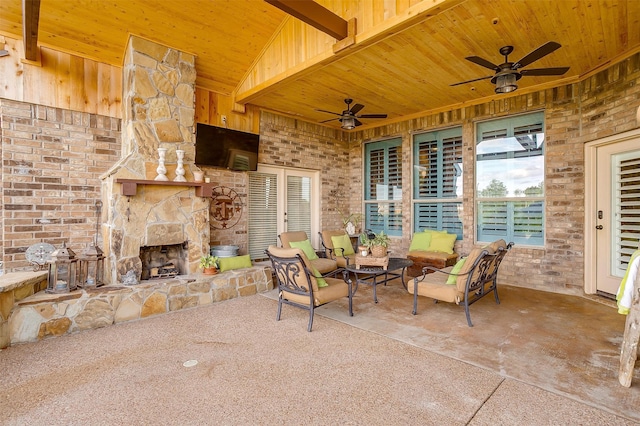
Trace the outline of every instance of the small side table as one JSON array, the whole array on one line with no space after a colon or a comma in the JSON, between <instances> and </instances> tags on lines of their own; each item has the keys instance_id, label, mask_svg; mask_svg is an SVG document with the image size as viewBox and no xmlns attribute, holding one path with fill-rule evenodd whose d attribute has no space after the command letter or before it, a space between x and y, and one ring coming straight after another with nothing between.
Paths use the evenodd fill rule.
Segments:
<instances>
[{"instance_id":1,"label":"small side table","mask_svg":"<svg viewBox=\"0 0 640 426\"><path fill-rule=\"evenodd\" d=\"M389 262L389 255L382 257L375 257L370 255L366 256L361 256L360 254L356 254L355 259L356 270L357 269L359 270L361 266L380 266L383 270L387 270Z\"/></svg>"}]
</instances>

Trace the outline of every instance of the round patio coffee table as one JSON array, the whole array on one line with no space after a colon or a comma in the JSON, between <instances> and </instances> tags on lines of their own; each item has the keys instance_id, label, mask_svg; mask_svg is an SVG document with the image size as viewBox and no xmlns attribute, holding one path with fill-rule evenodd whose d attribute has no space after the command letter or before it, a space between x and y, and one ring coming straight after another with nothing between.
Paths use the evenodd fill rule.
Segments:
<instances>
[{"instance_id":1,"label":"round patio coffee table","mask_svg":"<svg viewBox=\"0 0 640 426\"><path fill-rule=\"evenodd\" d=\"M404 279L404 273L407 267L411 266L414 262L410 260L402 258L389 258L388 269L384 269L380 266L360 266L358 269L355 264L350 264L345 267L347 271L354 274L355 278L355 285L353 291L354 296L360 283L373 286L373 292L374 302L378 304L376 289L377 284L385 284L393 279L400 278L405 290L407 286ZM401 272L392 272L399 270ZM380 278L384 275L384 279Z\"/></svg>"}]
</instances>

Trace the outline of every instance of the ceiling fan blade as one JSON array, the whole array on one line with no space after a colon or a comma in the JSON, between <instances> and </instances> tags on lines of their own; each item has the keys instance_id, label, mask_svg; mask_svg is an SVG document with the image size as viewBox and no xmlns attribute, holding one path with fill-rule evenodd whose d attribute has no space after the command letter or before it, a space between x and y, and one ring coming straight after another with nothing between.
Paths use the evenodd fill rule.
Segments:
<instances>
[{"instance_id":1,"label":"ceiling fan blade","mask_svg":"<svg viewBox=\"0 0 640 426\"><path fill-rule=\"evenodd\" d=\"M357 118L387 118L387 114L361 114L363 115L358 115Z\"/></svg>"},{"instance_id":2,"label":"ceiling fan blade","mask_svg":"<svg viewBox=\"0 0 640 426\"><path fill-rule=\"evenodd\" d=\"M354 104L353 107L351 107L350 111L354 114L355 114L364 108L364 105L360 104Z\"/></svg>"},{"instance_id":3,"label":"ceiling fan blade","mask_svg":"<svg viewBox=\"0 0 640 426\"><path fill-rule=\"evenodd\" d=\"M340 116L342 115L341 113L337 113L330 111L319 109L314 109L319 112L323 112L336 115Z\"/></svg>"},{"instance_id":4,"label":"ceiling fan blade","mask_svg":"<svg viewBox=\"0 0 640 426\"><path fill-rule=\"evenodd\" d=\"M562 75L566 73L569 69L569 67L557 67L555 68L546 68L534 69L520 70L520 74L524 75L539 76Z\"/></svg>"},{"instance_id":5,"label":"ceiling fan blade","mask_svg":"<svg viewBox=\"0 0 640 426\"><path fill-rule=\"evenodd\" d=\"M551 53L561 47L560 43L550 41L536 49L524 57L519 61L515 63L512 67L514 70L525 66Z\"/></svg>"},{"instance_id":6,"label":"ceiling fan blade","mask_svg":"<svg viewBox=\"0 0 640 426\"><path fill-rule=\"evenodd\" d=\"M321 121L318 123L324 123L335 120L339 120L342 118L331 118L333 119L323 120L325 121Z\"/></svg>"},{"instance_id":7,"label":"ceiling fan blade","mask_svg":"<svg viewBox=\"0 0 640 426\"><path fill-rule=\"evenodd\" d=\"M360 122L357 118L354 118L354 122L356 127L361 125L364 123Z\"/></svg>"},{"instance_id":8,"label":"ceiling fan blade","mask_svg":"<svg viewBox=\"0 0 640 426\"><path fill-rule=\"evenodd\" d=\"M496 71L499 71L499 67L496 65L490 62L489 61L477 56L469 56L471 57L466 57L465 59L482 66Z\"/></svg>"},{"instance_id":9,"label":"ceiling fan blade","mask_svg":"<svg viewBox=\"0 0 640 426\"><path fill-rule=\"evenodd\" d=\"M473 82L483 80L492 78L494 76L484 76L486 77L482 77L474 79L456 83L449 85L451 86L455 86L459 85Z\"/></svg>"}]
</instances>

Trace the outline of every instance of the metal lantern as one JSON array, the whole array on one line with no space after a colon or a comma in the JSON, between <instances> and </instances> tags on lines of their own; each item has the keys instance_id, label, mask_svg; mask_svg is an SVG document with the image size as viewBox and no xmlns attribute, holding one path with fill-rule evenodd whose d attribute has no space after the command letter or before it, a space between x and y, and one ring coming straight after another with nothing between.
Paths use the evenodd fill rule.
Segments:
<instances>
[{"instance_id":1,"label":"metal lantern","mask_svg":"<svg viewBox=\"0 0 640 426\"><path fill-rule=\"evenodd\" d=\"M76 282L77 266L78 259L76 259L75 254L72 250L66 247L64 242L62 247L51 254L51 258L48 262L49 266L48 282L46 292L49 293L67 293L71 291L76 290L77 286Z\"/></svg>"},{"instance_id":2,"label":"metal lantern","mask_svg":"<svg viewBox=\"0 0 640 426\"><path fill-rule=\"evenodd\" d=\"M89 246L81 253L79 261L79 279L78 286L84 288L91 288L98 287L103 285L104 257L102 250L96 245Z\"/></svg>"}]
</instances>

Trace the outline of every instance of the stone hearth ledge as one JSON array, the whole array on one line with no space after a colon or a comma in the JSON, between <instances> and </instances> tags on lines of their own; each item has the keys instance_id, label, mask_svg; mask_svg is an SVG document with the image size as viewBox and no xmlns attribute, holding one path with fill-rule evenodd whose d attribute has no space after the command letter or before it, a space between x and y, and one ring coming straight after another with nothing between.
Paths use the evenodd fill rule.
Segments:
<instances>
[{"instance_id":1,"label":"stone hearth ledge","mask_svg":"<svg viewBox=\"0 0 640 426\"><path fill-rule=\"evenodd\" d=\"M194 274L168 279L159 279L144 281L134 286L112 285L89 289L81 289L65 294L50 294L43 291L16 302L9 317L8 326L11 345L36 341L42 339L149 317L183 309L192 308L238 297L246 296L268 291L273 289L272 273L269 267L255 266L250 268L229 271L215 275Z\"/></svg>"}]
</instances>

